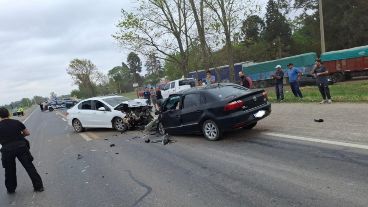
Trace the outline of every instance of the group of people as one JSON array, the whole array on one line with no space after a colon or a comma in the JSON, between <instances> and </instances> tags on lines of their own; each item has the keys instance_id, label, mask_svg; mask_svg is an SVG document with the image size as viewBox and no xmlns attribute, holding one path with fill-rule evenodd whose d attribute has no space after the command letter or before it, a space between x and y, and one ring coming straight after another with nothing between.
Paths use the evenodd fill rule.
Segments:
<instances>
[{"instance_id":1,"label":"group of people","mask_svg":"<svg viewBox=\"0 0 368 207\"><path fill-rule=\"evenodd\" d=\"M327 103L332 103L330 92L328 85L328 78L327 80L328 71L323 65L322 61L318 58L315 62L315 65L311 73L316 79L316 83L323 99L320 103L322 104ZM302 99L303 95L299 87L298 79L300 80L302 73L298 68L294 67L293 63L289 63L287 66L288 68L287 72L288 76L288 80L292 91L295 97ZM275 79L275 86L276 96L278 101L284 101L283 83L284 73L280 64L275 67L276 71L271 77Z\"/></svg>"},{"instance_id":2,"label":"group of people","mask_svg":"<svg viewBox=\"0 0 368 207\"><path fill-rule=\"evenodd\" d=\"M156 109L154 110L159 110L159 107L163 99L160 88L155 88L151 87L150 89L147 87L146 87L144 92L143 93L143 98L146 99L147 99L148 104L153 106Z\"/></svg>"}]
</instances>

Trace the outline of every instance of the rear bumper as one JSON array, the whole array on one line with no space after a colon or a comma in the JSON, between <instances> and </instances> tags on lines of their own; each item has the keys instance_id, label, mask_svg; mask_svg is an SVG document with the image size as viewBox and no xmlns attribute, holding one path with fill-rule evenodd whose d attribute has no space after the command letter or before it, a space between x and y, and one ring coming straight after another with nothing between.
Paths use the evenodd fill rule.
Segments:
<instances>
[{"instance_id":1,"label":"rear bumper","mask_svg":"<svg viewBox=\"0 0 368 207\"><path fill-rule=\"evenodd\" d=\"M258 121L270 115L271 111L271 103L266 103L268 104L264 105L248 110L243 110L217 119L217 123L221 129L223 131L227 131L243 127L249 125ZM261 117L256 117L253 115L260 111L265 111L265 114Z\"/></svg>"}]
</instances>

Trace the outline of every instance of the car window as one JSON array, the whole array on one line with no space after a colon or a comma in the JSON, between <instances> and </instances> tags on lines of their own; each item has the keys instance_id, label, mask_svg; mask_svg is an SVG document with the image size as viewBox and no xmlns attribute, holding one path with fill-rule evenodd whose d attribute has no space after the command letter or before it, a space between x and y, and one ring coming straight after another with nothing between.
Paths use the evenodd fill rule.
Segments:
<instances>
[{"instance_id":1,"label":"car window","mask_svg":"<svg viewBox=\"0 0 368 207\"><path fill-rule=\"evenodd\" d=\"M170 84L166 84L163 88L163 90L168 90L170 88Z\"/></svg>"},{"instance_id":2,"label":"car window","mask_svg":"<svg viewBox=\"0 0 368 207\"><path fill-rule=\"evenodd\" d=\"M180 108L180 104L181 96L171 96L166 102L166 103L163 109L164 111L178 109L176 108Z\"/></svg>"},{"instance_id":3,"label":"car window","mask_svg":"<svg viewBox=\"0 0 368 207\"><path fill-rule=\"evenodd\" d=\"M88 100L90 101L85 101L80 104L79 103L78 109L85 110L91 110L92 108L92 101Z\"/></svg>"},{"instance_id":4,"label":"car window","mask_svg":"<svg viewBox=\"0 0 368 207\"><path fill-rule=\"evenodd\" d=\"M221 100L225 99L229 97L243 95L246 91L250 90L246 88L239 85L221 85L219 86L214 87L207 89L208 93L215 97L216 97L217 100Z\"/></svg>"},{"instance_id":5,"label":"car window","mask_svg":"<svg viewBox=\"0 0 368 207\"><path fill-rule=\"evenodd\" d=\"M190 79L186 79L184 80L179 80L179 86L188 85L192 86L190 87L195 87L195 81Z\"/></svg>"},{"instance_id":6,"label":"car window","mask_svg":"<svg viewBox=\"0 0 368 207\"><path fill-rule=\"evenodd\" d=\"M200 94L196 93L198 94L189 94L184 97L183 106L183 108L190 108L199 106L201 103L201 98Z\"/></svg>"},{"instance_id":7,"label":"car window","mask_svg":"<svg viewBox=\"0 0 368 207\"><path fill-rule=\"evenodd\" d=\"M97 110L102 107L106 108L105 109L105 110L109 110L109 107L108 107L104 104L102 102L95 100L97 101L92 101L94 102L93 106L93 110Z\"/></svg>"},{"instance_id":8,"label":"car window","mask_svg":"<svg viewBox=\"0 0 368 207\"><path fill-rule=\"evenodd\" d=\"M171 89L175 88L175 82L172 82L171 85Z\"/></svg>"},{"instance_id":9,"label":"car window","mask_svg":"<svg viewBox=\"0 0 368 207\"><path fill-rule=\"evenodd\" d=\"M119 96L115 97L101 99L111 106L115 108L118 105L125 101L128 101L129 99L125 97L121 96Z\"/></svg>"}]
</instances>

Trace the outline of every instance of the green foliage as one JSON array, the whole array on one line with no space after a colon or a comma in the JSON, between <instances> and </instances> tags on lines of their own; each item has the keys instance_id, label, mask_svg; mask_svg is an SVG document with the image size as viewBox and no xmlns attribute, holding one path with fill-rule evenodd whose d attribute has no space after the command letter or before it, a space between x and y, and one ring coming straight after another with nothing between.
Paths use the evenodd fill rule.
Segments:
<instances>
[{"instance_id":1,"label":"green foliage","mask_svg":"<svg viewBox=\"0 0 368 207\"><path fill-rule=\"evenodd\" d=\"M248 44L251 44L259 41L264 30L265 26L265 24L262 18L257 15L252 15L247 18L247 19L243 21L241 29L242 33L244 36L244 42Z\"/></svg>"},{"instance_id":2,"label":"green foliage","mask_svg":"<svg viewBox=\"0 0 368 207\"><path fill-rule=\"evenodd\" d=\"M139 57L136 53L132 52L128 54L127 61L129 68L132 74L133 73L140 73L142 68L142 63Z\"/></svg>"}]
</instances>

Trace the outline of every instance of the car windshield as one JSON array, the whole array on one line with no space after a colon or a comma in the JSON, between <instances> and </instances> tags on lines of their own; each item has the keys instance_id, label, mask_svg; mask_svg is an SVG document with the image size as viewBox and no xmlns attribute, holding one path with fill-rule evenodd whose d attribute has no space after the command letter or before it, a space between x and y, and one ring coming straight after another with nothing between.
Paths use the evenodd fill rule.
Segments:
<instances>
[{"instance_id":1,"label":"car windshield","mask_svg":"<svg viewBox=\"0 0 368 207\"><path fill-rule=\"evenodd\" d=\"M246 88L239 85L233 85L221 86L222 85L214 87L208 89L208 92L213 95L218 99L221 100L231 97L242 95L247 91L250 90Z\"/></svg>"},{"instance_id":2,"label":"car windshield","mask_svg":"<svg viewBox=\"0 0 368 207\"><path fill-rule=\"evenodd\" d=\"M102 99L104 101L110 105L110 106L115 107L125 101L129 100L130 99L122 96L117 96L119 97L114 97Z\"/></svg>"}]
</instances>

